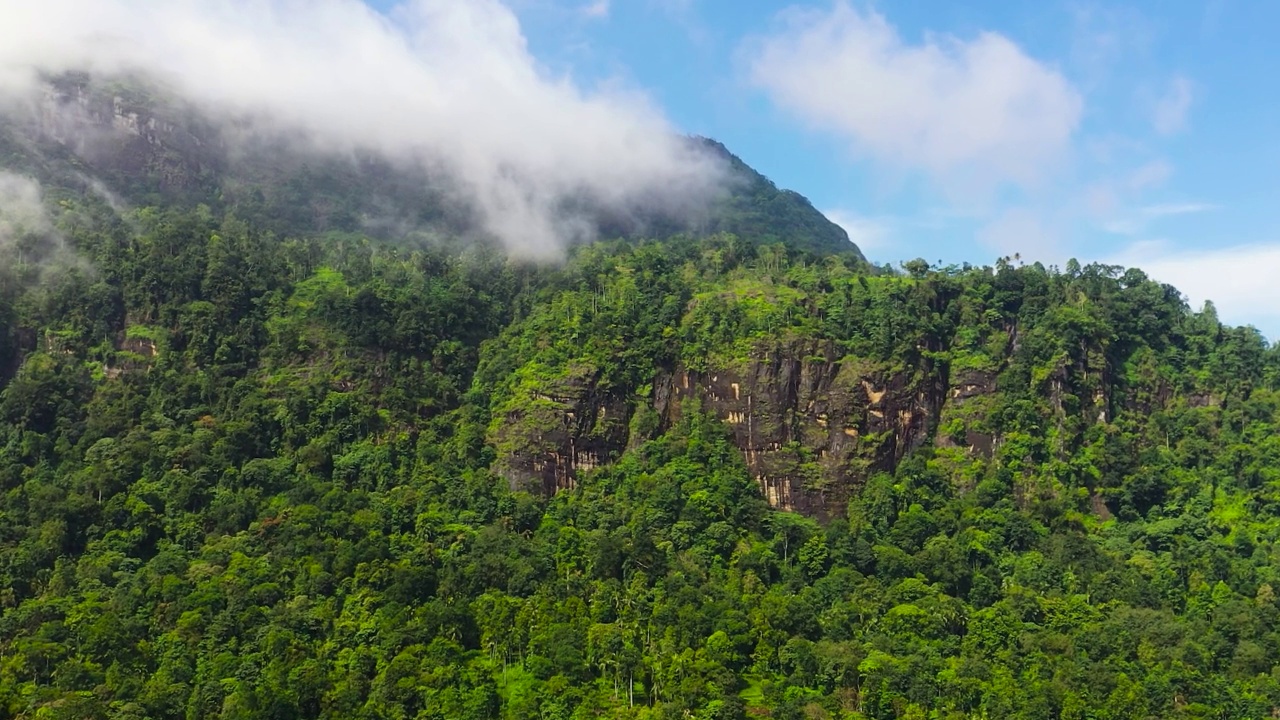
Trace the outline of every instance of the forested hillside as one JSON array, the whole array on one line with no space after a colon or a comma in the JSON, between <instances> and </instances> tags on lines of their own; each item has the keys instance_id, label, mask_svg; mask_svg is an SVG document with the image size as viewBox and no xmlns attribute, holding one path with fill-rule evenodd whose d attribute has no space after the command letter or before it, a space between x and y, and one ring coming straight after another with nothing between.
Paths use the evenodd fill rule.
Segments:
<instances>
[{"instance_id":1,"label":"forested hillside","mask_svg":"<svg viewBox=\"0 0 1280 720\"><path fill-rule=\"evenodd\" d=\"M574 247L564 263L528 263L468 237L447 221L413 233L365 222L395 182L370 165L299 166L287 182L258 185L184 149L172 128L134 116L125 155L108 157L15 130L4 135L0 223L0 718L429 718L433 720L639 718L1262 718L1280 711L1280 352L1251 328L1232 328L1135 269L1071 263L1063 270L1002 260L993 266L873 268L804 201L751 172L702 232L666 230Z\"/></svg>"}]
</instances>

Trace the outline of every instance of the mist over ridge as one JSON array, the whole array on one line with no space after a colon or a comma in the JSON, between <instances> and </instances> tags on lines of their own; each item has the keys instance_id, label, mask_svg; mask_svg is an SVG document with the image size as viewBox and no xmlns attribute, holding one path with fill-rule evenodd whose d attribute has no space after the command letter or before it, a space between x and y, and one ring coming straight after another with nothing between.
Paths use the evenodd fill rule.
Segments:
<instances>
[{"instance_id":1,"label":"mist over ridge","mask_svg":"<svg viewBox=\"0 0 1280 720\"><path fill-rule=\"evenodd\" d=\"M430 192L453 208L465 207L475 225L514 254L534 258L556 258L568 243L595 238L601 216L624 219L656 213L691 226L703 221L707 205L725 196L728 174L723 157L681 137L643 95L629 91L586 89L544 71L529 53L515 14L495 0L462 3L445 0L414 0L383 16L357 0L226 0L212 4L185 0L160 5L136 0L56 0L5 9L14 20L0 30L0 107L10 115L34 112L46 127L61 128L60 140L82 153L102 144L81 136L90 125L66 112L83 114L92 94L114 98L114 129L142 135L184 136L183 154L199 155L210 137L216 137L229 159L252 158L282 143L297 154L383 166L431 181ZM154 90L148 100L170 106L138 115L116 91ZM90 78L80 90L53 92L50 79ZM176 119L184 114L205 125L204 132L189 133Z\"/></svg>"}]
</instances>

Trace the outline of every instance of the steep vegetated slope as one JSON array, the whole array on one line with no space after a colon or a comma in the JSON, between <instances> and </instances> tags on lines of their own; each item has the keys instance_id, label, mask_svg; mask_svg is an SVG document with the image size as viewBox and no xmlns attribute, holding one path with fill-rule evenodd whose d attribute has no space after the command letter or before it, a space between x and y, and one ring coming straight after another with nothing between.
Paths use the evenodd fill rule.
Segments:
<instances>
[{"instance_id":1,"label":"steep vegetated slope","mask_svg":"<svg viewBox=\"0 0 1280 720\"><path fill-rule=\"evenodd\" d=\"M282 218L229 188L216 163L188 201L168 194L149 143L142 164L115 177L74 149L9 134L10 168L42 177L45 214L5 220L0 314L0 718L282 718L1258 718L1279 708L1280 356L1251 329L1229 328L1138 271L1103 266L940 268L910 262L902 273L872 271L857 257L822 254L778 231L599 243L575 249L564 266L528 266L482 246L370 239L355 228L319 226L314 212ZM330 190L300 181L298 206L316 208ZM34 186L10 179L5 197L28 199ZM363 192L334 179L333 198Z\"/></svg>"},{"instance_id":2,"label":"steep vegetated slope","mask_svg":"<svg viewBox=\"0 0 1280 720\"><path fill-rule=\"evenodd\" d=\"M580 282L506 331L503 342L511 344L491 382L496 390L492 439L500 451L499 466L515 483L533 481L547 491L573 485L580 468L590 469L675 423L688 399L726 423L770 505L820 516L838 515L866 480L880 471L892 473L905 458L924 446L975 484L990 467L1044 467L1026 474L1028 493L1086 492L1098 510L1119 502L1121 473L1105 465L1138 455L1141 431L1154 417L1186 407L1218 407L1271 381L1264 367L1273 353L1252 329L1223 329L1211 313L1188 314L1174 288L1151 281L1138 269L1073 265L1063 272L1033 268L929 268L920 263L905 275L868 275L831 260L789 262L783 248L763 248L745 268L730 237L703 243L694 257L675 259L667 248L642 247L618 256L599 246L579 252ZM1085 464L1077 457L1091 448L1093 460Z\"/></svg>"}]
</instances>

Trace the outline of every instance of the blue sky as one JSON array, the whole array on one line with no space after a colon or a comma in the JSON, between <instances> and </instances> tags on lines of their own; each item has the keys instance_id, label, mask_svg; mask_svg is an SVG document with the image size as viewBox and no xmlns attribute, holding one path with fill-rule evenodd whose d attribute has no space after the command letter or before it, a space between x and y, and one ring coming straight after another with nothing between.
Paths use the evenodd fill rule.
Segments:
<instances>
[{"instance_id":1,"label":"blue sky","mask_svg":"<svg viewBox=\"0 0 1280 720\"><path fill-rule=\"evenodd\" d=\"M1280 94L1274 91L1280 53L1272 38L1280 20L1280 2L1213 0L1132 4L1097 2L821 2L790 4L756 0L507 0L544 75L587 89L624 87L642 93L680 131L714 137L782 186L796 189L848 229L871 259L885 263L921 256L931 261L989 263L1003 254L1061 264L1069 257L1138 266L1185 291L1195 305L1212 298L1225 321L1255 324L1271 338L1280 337L1280 270Z\"/></svg>"}]
</instances>

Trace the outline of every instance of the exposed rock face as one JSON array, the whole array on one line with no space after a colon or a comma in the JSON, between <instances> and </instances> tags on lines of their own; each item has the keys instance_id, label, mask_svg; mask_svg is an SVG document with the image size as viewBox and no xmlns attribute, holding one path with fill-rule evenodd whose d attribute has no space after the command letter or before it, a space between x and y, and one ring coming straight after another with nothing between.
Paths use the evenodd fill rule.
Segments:
<instances>
[{"instance_id":1,"label":"exposed rock face","mask_svg":"<svg viewBox=\"0 0 1280 720\"><path fill-rule=\"evenodd\" d=\"M862 362L840 360L831 345L808 340L762 349L742 367L701 373L679 370L666 380L673 386L668 400L657 409L670 423L677 419L683 398L698 398L704 407L727 423L766 499L775 507L823 516L844 506L851 492L873 471L893 468L904 455L923 441L937 418L937 399L910 378Z\"/></svg>"},{"instance_id":2,"label":"exposed rock face","mask_svg":"<svg viewBox=\"0 0 1280 720\"><path fill-rule=\"evenodd\" d=\"M962 430L956 434L941 432L937 433L936 442L940 447L963 447L972 453L990 457L996 449L997 440L994 434L983 429L986 412L982 402L996 393L996 378L994 372L978 370L964 370L954 373L950 380L941 414L943 420L956 419L962 422Z\"/></svg>"},{"instance_id":3,"label":"exposed rock face","mask_svg":"<svg viewBox=\"0 0 1280 720\"><path fill-rule=\"evenodd\" d=\"M521 404L522 410L512 412L501 418L491 434L500 450L498 469L513 486L549 494L574 486L577 474L616 460L627 445L630 408L624 400L598 391L594 369L580 368L554 383L548 393L534 395Z\"/></svg>"},{"instance_id":4,"label":"exposed rock face","mask_svg":"<svg viewBox=\"0 0 1280 720\"><path fill-rule=\"evenodd\" d=\"M930 438L948 394L946 383L925 370L895 371L860 360L840 358L830 343L808 340L763 347L739 367L697 372L682 368L661 375L655 383L651 401L663 428L678 421L685 400L694 399L731 428L735 441L770 505L821 517L840 513L851 495L872 472L894 469L905 455ZM505 417L494 433L500 453L498 468L514 485L552 491L573 486L577 473L614 459L627 447L632 407L620 398L599 394L589 374L558 383L554 396L535 397L532 406ZM961 387L961 394L988 392L995 384L987 379ZM975 451L990 451L990 439L975 441Z\"/></svg>"},{"instance_id":5,"label":"exposed rock face","mask_svg":"<svg viewBox=\"0 0 1280 720\"><path fill-rule=\"evenodd\" d=\"M56 85L47 86L32 110L31 119L42 137L68 149L95 171L110 179L134 183L139 178L147 178L156 185L155 190L180 193L195 189L207 181L209 175L225 164L225 150L217 139L217 131L206 123L194 123L192 113L176 108L166 108L159 112L148 109L147 105L87 84L64 79Z\"/></svg>"},{"instance_id":6,"label":"exposed rock face","mask_svg":"<svg viewBox=\"0 0 1280 720\"><path fill-rule=\"evenodd\" d=\"M117 334L116 345L118 351L115 362L104 367L104 371L108 377L115 378L129 372L148 372L153 360L160 355L160 347L154 338L138 336L131 336L127 331Z\"/></svg>"}]
</instances>

